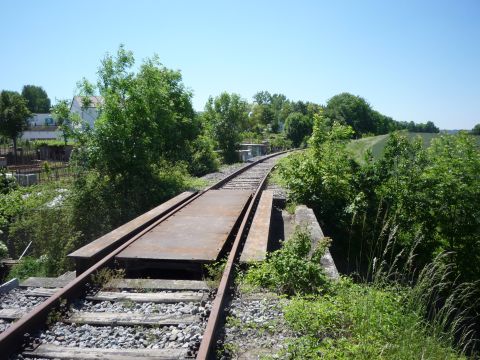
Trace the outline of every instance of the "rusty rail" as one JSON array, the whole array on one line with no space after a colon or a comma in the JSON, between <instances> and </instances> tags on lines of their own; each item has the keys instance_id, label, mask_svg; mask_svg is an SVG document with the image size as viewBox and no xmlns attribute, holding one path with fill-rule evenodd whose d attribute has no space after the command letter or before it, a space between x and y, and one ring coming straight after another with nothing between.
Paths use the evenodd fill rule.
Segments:
<instances>
[{"instance_id":1,"label":"rusty rail","mask_svg":"<svg viewBox=\"0 0 480 360\"><path fill-rule=\"evenodd\" d=\"M211 311L197 356L196 360L206 360L212 358L214 349L218 326L224 310L224 305L232 278L233 267L235 262L239 256L239 250L242 239L246 232L247 223L249 219L253 214L255 205L258 203L260 196L269 174L266 174L257 189L245 213L239 229L236 236L227 260L220 284L217 290L217 294L214 300Z\"/></svg>"},{"instance_id":2,"label":"rusty rail","mask_svg":"<svg viewBox=\"0 0 480 360\"><path fill-rule=\"evenodd\" d=\"M85 287L92 274L111 263L118 254L142 236L205 193L210 190L217 189L230 180L252 167L272 157L282 154L283 152L278 152L265 157L246 166L240 169L202 191L199 192L182 203L172 207L171 211L138 232L133 236L96 263L90 267L64 287L26 314L21 318L0 334L0 354L6 357L15 352L24 342L29 334L44 326L47 319L51 311L59 307L63 300L69 301L84 294ZM259 190L258 189L253 200L251 202L240 228L239 234L243 233L248 215L251 211L252 205L258 196ZM227 286L228 279L230 278L231 268L227 263L228 275L224 281L225 273L220 284L219 292L224 293ZM233 245L231 254L238 251L239 236L237 235ZM215 330L217 319L212 330L208 329L212 327L210 319L207 325L207 331L211 331ZM218 313L220 309L216 310L217 296L212 311ZM259 189L262 188L268 175L261 182ZM207 352L211 346L209 344Z\"/></svg>"}]
</instances>

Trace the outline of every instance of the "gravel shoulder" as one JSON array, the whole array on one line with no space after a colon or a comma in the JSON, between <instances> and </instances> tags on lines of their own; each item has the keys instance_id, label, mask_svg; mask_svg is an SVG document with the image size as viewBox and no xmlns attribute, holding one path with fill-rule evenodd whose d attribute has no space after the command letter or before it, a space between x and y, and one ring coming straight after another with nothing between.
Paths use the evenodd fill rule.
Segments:
<instances>
[{"instance_id":1,"label":"gravel shoulder","mask_svg":"<svg viewBox=\"0 0 480 360\"><path fill-rule=\"evenodd\" d=\"M228 310L229 314L225 326L223 342L218 350L221 355L220 359L259 359L265 356L274 354L282 350L288 340L295 335L288 328L285 323L282 308L289 301L271 293L260 293L244 294L238 291L232 300Z\"/></svg>"}]
</instances>

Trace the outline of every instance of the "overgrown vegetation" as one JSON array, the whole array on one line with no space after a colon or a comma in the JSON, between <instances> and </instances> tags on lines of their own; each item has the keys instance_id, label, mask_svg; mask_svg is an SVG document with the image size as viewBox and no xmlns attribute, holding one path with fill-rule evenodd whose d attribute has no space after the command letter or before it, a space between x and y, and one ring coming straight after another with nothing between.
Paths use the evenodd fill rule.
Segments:
<instances>
[{"instance_id":1,"label":"overgrown vegetation","mask_svg":"<svg viewBox=\"0 0 480 360\"><path fill-rule=\"evenodd\" d=\"M227 262L227 258L224 258L210 264L204 264L205 279L207 283L210 288L218 288Z\"/></svg>"},{"instance_id":2,"label":"overgrown vegetation","mask_svg":"<svg viewBox=\"0 0 480 360\"><path fill-rule=\"evenodd\" d=\"M322 243L312 255L311 240L307 232L297 230L291 238L286 241L281 249L275 252L262 264L250 267L245 274L240 275L241 291L248 291L259 287L275 291L279 294L290 296L290 300L284 303L283 309L286 325L296 334L293 339L287 340L286 347L273 358L292 359L411 359L421 357L428 359L465 359L463 353L472 344L469 329L464 327L469 308L460 309L456 306L466 299L465 294L471 295L475 288L471 286L451 294L445 299L442 292L448 285L449 269L444 267L441 256L419 274L413 286L408 286L413 274L405 268L401 272L396 266L386 267L386 262L380 261L372 267L371 281L356 283L350 278L342 277L337 283L327 279L320 265L319 260L329 242ZM443 301L442 308L433 309L431 305ZM236 327L249 326L234 319ZM453 349L456 343L458 350Z\"/></svg>"},{"instance_id":3,"label":"overgrown vegetation","mask_svg":"<svg viewBox=\"0 0 480 360\"><path fill-rule=\"evenodd\" d=\"M70 265L65 256L71 251L133 218L194 185L191 175L200 175L217 169L218 163L212 141L207 137L201 121L192 108L190 91L183 85L180 73L166 68L159 61L157 57L145 60L136 73L133 69L135 61L132 54L121 46L115 56L107 55L100 66L98 83L94 85L85 80L81 82L79 90L84 106L88 106L90 97L95 94L102 96L103 101L95 128L91 129L69 113L67 102L61 102L53 109L58 123L65 124L65 142L69 137L75 141L75 147L70 166L75 174L73 183L69 184L59 182L20 189L11 188L2 175L2 191L5 195L0 198L0 237L8 246L10 256L17 258L30 242L32 242L28 255L37 258L45 256L45 268L41 270L42 274L56 275L68 269Z\"/></svg>"},{"instance_id":4,"label":"overgrown vegetation","mask_svg":"<svg viewBox=\"0 0 480 360\"><path fill-rule=\"evenodd\" d=\"M8 276L9 280L10 279L16 278L20 280L24 280L33 275L38 276L47 276L48 274L46 267L47 260L48 260L46 256L40 256L39 258L29 257L25 257L21 259L19 263L13 266Z\"/></svg>"},{"instance_id":5,"label":"overgrown vegetation","mask_svg":"<svg viewBox=\"0 0 480 360\"><path fill-rule=\"evenodd\" d=\"M358 333L355 327L348 327L349 338L333 340L322 334L314 334L307 329L304 336L296 346L292 357L303 358L325 356L363 358L382 355L388 358L415 358L422 354L429 358L448 358L457 356L449 349L453 343L472 352L477 351L479 308L477 290L480 278L478 263L480 255L479 227L480 211L480 184L478 180L480 154L476 139L465 133L454 135L441 135L433 139L429 148L423 147L420 140L410 141L402 134L396 133L389 136L383 154L376 160L368 153L362 163L355 161L346 144L352 130L337 122L331 124L321 116L317 116L309 149L284 160L278 170L284 185L288 187L292 200L313 207L325 231L335 239L332 249L337 265L343 272L356 274L356 278L363 279L367 284L350 286L332 297L335 305L343 295L347 299L354 295L372 303L373 313L378 300L378 309L384 308L385 312L376 314L378 319L388 319L385 325L363 321L357 323L362 331ZM319 308L332 305L327 303L319 305L316 298L312 303L302 299L298 304ZM366 338L380 339L379 343L370 348L364 348ZM378 270L385 273L386 282L376 283ZM347 302L349 312L358 310L357 303ZM394 305L399 301L390 297L399 293L403 306ZM359 333L363 342L355 338ZM427 339L425 334L434 334ZM411 341L411 349L406 348Z\"/></svg>"},{"instance_id":6,"label":"overgrown vegetation","mask_svg":"<svg viewBox=\"0 0 480 360\"><path fill-rule=\"evenodd\" d=\"M307 231L297 228L291 238L284 242L282 248L269 254L265 262L255 265L251 265L243 280L247 284L255 287L259 287L275 291L280 293L289 295L321 292L328 288L327 278L320 264L320 260L329 244L328 239L317 243L313 248L311 239Z\"/></svg>"},{"instance_id":7,"label":"overgrown vegetation","mask_svg":"<svg viewBox=\"0 0 480 360\"><path fill-rule=\"evenodd\" d=\"M102 268L91 275L91 282L94 287L102 288L107 289L110 282L117 280L121 280L121 279L125 278L125 269L115 269L104 267L106 268Z\"/></svg>"},{"instance_id":8,"label":"overgrown vegetation","mask_svg":"<svg viewBox=\"0 0 480 360\"><path fill-rule=\"evenodd\" d=\"M325 120L318 116L311 142L312 147L305 152L288 157L279 168L279 174L290 191L292 200L312 206L328 232L335 235L335 250L342 251L348 261L342 265L344 270L357 270L358 263L366 265L376 256L383 253L389 232L397 240L389 251L393 254L403 253L403 260L415 245L417 255L415 262L420 269L442 251L453 252L458 276L465 281L479 280L478 268L469 265L478 261L480 254L478 234L480 206L477 200L480 195L480 185L477 174L480 168L480 153L475 139L464 133L453 135L442 135L432 140L430 148L425 149L420 140L410 141L399 133L392 134L388 139L383 156L376 161L367 153L365 164L356 163L347 147L349 129L335 122L330 128Z\"/></svg>"},{"instance_id":9,"label":"overgrown vegetation","mask_svg":"<svg viewBox=\"0 0 480 360\"><path fill-rule=\"evenodd\" d=\"M342 279L331 294L304 298L293 298L284 310L287 323L299 336L289 343L280 358L293 359L390 359L461 359L465 358L452 349L452 337L424 323L423 314L417 312L416 308L405 306L405 301L409 301L410 293L404 289L387 288L370 285L355 284L347 279Z\"/></svg>"}]
</instances>

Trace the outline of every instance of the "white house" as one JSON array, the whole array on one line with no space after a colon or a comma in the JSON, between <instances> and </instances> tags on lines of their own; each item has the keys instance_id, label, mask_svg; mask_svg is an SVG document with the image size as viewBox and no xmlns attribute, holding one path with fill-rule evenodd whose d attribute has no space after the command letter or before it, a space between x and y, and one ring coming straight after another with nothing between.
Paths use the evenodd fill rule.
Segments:
<instances>
[{"instance_id":1,"label":"white house","mask_svg":"<svg viewBox=\"0 0 480 360\"><path fill-rule=\"evenodd\" d=\"M43 114L33 114L29 120L29 127L23 134L21 138L24 140L53 140L62 138L62 133L59 129L51 113L45 113ZM80 118L90 126L93 128L95 121L99 116L100 108L103 103L103 97L97 96L89 97L90 102L87 106L83 106L83 97L79 96L75 96L72 100L70 108L70 112L79 114Z\"/></svg>"},{"instance_id":2,"label":"white house","mask_svg":"<svg viewBox=\"0 0 480 360\"><path fill-rule=\"evenodd\" d=\"M23 132L21 139L26 140L53 140L57 139L61 137L61 133L58 128L52 116L52 114L48 113L35 113L28 119L29 125L28 129Z\"/></svg>"},{"instance_id":3,"label":"white house","mask_svg":"<svg viewBox=\"0 0 480 360\"><path fill-rule=\"evenodd\" d=\"M82 120L86 122L89 126L93 128L95 121L99 116L100 107L103 103L103 97L99 96L93 96L89 97L89 103L87 106L83 106L83 97L79 96L75 96L72 101L70 108L70 112L79 114Z\"/></svg>"},{"instance_id":4,"label":"white house","mask_svg":"<svg viewBox=\"0 0 480 360\"><path fill-rule=\"evenodd\" d=\"M48 113L34 113L31 118L28 119L30 127L43 126L56 126L55 121L53 118L52 114Z\"/></svg>"}]
</instances>

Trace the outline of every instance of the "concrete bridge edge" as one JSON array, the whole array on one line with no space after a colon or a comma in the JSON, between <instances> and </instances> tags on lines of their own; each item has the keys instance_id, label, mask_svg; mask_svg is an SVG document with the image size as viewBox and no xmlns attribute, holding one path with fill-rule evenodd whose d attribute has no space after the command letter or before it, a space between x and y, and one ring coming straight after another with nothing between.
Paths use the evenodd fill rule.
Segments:
<instances>
[{"instance_id":1,"label":"concrete bridge edge","mask_svg":"<svg viewBox=\"0 0 480 360\"><path fill-rule=\"evenodd\" d=\"M310 233L312 240L312 249L317 245L319 241L325 237L321 228L312 209L304 205L298 205L295 210L295 224L307 229ZM336 267L333 259L328 248L325 253L321 259L321 263L328 277L336 282L339 278L339 273Z\"/></svg>"}]
</instances>

